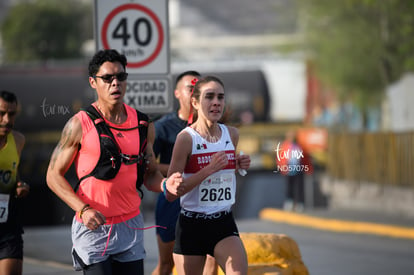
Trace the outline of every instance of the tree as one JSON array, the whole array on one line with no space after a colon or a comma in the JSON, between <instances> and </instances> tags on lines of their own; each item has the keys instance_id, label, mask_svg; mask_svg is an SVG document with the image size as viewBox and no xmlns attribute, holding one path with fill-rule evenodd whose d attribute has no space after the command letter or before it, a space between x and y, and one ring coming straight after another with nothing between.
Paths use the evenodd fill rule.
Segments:
<instances>
[{"instance_id":1,"label":"tree","mask_svg":"<svg viewBox=\"0 0 414 275\"><path fill-rule=\"evenodd\" d=\"M341 0L337 1L325 0L299 0L300 13L306 39L305 45L310 55L318 74L323 81L338 91L340 96L353 99L363 110L373 105L378 105L387 86L401 77L406 72L414 69L414 2L403 0Z\"/></svg>"},{"instance_id":2,"label":"tree","mask_svg":"<svg viewBox=\"0 0 414 275\"><path fill-rule=\"evenodd\" d=\"M1 30L6 62L37 61L44 61L50 59L57 59L78 58L82 56L81 51L82 42L92 37L92 32L93 26L90 6L85 5L78 1L64 0L57 1L51 0L38 0L36 1L22 2L12 7L5 19L0 26Z\"/></svg>"}]
</instances>

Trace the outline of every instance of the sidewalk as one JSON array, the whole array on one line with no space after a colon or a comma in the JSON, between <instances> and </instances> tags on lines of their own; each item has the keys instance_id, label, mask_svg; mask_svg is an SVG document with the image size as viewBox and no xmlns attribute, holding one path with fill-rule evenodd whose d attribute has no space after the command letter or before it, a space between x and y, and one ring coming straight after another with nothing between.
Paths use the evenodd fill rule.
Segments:
<instances>
[{"instance_id":1,"label":"sidewalk","mask_svg":"<svg viewBox=\"0 0 414 275\"><path fill-rule=\"evenodd\" d=\"M260 213L260 217L256 219L238 220L239 224L261 222L261 219L270 220L280 223L287 223L298 226L310 227L316 229L354 233L375 234L381 234L388 237L409 238L414 240L414 218L363 211L332 209L314 209L306 210L302 213L288 212L274 208L265 208ZM78 275L83 273L73 271L70 253L71 246L70 233L70 225L62 225L64 226L40 227L33 227L25 228L24 241L24 251L25 253L23 274L32 275L47 275L51 274L64 275ZM145 261L145 274L150 274L157 261L157 251L155 235L155 231L148 229L145 233L145 246L147 253L147 257ZM385 231L377 231L380 229Z\"/></svg>"}]
</instances>

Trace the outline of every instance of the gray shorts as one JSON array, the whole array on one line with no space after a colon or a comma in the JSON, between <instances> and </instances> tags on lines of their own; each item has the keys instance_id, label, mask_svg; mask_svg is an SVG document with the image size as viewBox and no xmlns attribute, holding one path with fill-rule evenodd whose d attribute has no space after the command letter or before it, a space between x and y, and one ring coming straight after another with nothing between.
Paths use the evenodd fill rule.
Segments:
<instances>
[{"instance_id":1,"label":"gray shorts","mask_svg":"<svg viewBox=\"0 0 414 275\"><path fill-rule=\"evenodd\" d=\"M129 262L144 259L146 254L144 249L143 232L144 224L142 214L140 214L135 217L123 222L111 225L101 225L97 230L90 230L83 224L78 222L74 216L72 227L72 237L73 249L85 265L89 265L105 261L110 257L115 260L121 262ZM74 257L72 257L75 270L82 270L81 263Z\"/></svg>"}]
</instances>

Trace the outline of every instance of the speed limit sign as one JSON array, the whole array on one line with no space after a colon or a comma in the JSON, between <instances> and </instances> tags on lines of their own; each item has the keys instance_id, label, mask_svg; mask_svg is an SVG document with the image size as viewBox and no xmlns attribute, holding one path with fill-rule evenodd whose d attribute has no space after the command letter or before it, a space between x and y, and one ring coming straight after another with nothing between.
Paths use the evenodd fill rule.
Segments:
<instances>
[{"instance_id":1,"label":"speed limit sign","mask_svg":"<svg viewBox=\"0 0 414 275\"><path fill-rule=\"evenodd\" d=\"M159 114L172 111L173 103L169 56L168 21L168 0L95 0L95 26L96 46L97 50L106 49L115 49L127 57L127 70L129 74L126 92L124 100L132 107L148 113L155 113Z\"/></svg>"},{"instance_id":2,"label":"speed limit sign","mask_svg":"<svg viewBox=\"0 0 414 275\"><path fill-rule=\"evenodd\" d=\"M136 73L155 74L165 74L169 73L169 56L168 33L168 0L163 0L151 1L147 0L133 1L95 0L96 34L96 39L97 49L115 49L126 56L128 61L128 72L132 74Z\"/></svg>"}]
</instances>

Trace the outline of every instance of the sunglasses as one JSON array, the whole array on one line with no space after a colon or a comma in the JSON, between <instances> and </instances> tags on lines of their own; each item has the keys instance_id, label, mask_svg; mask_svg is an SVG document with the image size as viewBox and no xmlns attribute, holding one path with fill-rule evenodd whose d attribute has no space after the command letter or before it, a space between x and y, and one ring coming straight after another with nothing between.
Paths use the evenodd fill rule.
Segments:
<instances>
[{"instance_id":1,"label":"sunglasses","mask_svg":"<svg viewBox=\"0 0 414 275\"><path fill-rule=\"evenodd\" d=\"M125 72L121 72L117 74L109 74L101 76L94 75L96 76L93 78L100 78L106 83L112 83L112 82L115 78L119 81L125 81L127 79L128 75L129 74Z\"/></svg>"}]
</instances>

